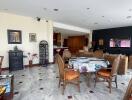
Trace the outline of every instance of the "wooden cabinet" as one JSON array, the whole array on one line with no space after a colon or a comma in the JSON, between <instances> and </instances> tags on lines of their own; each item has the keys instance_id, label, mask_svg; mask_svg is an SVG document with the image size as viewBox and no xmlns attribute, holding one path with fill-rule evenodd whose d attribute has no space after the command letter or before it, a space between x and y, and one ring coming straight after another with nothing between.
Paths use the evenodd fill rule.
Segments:
<instances>
[{"instance_id":1,"label":"wooden cabinet","mask_svg":"<svg viewBox=\"0 0 132 100\"><path fill-rule=\"evenodd\" d=\"M12 51L14 50L10 50L9 53L9 70L12 71L19 70L23 69L23 51L17 50Z\"/></svg>"},{"instance_id":2,"label":"wooden cabinet","mask_svg":"<svg viewBox=\"0 0 132 100\"><path fill-rule=\"evenodd\" d=\"M53 44L57 46L61 46L61 33L54 33L53 36Z\"/></svg>"},{"instance_id":3,"label":"wooden cabinet","mask_svg":"<svg viewBox=\"0 0 132 100\"><path fill-rule=\"evenodd\" d=\"M83 48L85 44L85 36L71 36L69 37L68 38L68 47L71 52L72 53L76 53L80 50L83 49Z\"/></svg>"}]
</instances>

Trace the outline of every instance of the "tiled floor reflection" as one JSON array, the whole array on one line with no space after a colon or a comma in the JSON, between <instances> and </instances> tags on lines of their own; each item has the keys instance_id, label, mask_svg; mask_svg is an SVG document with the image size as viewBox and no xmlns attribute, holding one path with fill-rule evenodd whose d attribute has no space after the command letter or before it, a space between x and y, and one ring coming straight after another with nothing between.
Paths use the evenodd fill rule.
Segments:
<instances>
[{"instance_id":1,"label":"tiled floor reflection","mask_svg":"<svg viewBox=\"0 0 132 100\"><path fill-rule=\"evenodd\" d=\"M14 100L122 100L123 97L127 86L129 81L132 76L132 70L129 70L127 74L127 75L118 76L118 88L115 88L115 84L113 82L112 87L112 92L110 95L109 91L109 88L107 88L108 84L107 83L103 83L101 82L97 83L96 87L94 89L94 80L91 80L91 84L89 88L87 85L87 78L85 75L81 75L80 80L80 92L79 94L78 89L76 86L72 85L67 85L64 95L62 95L62 87L58 88L58 83L59 77L58 70L57 66L53 64L54 65L49 65L46 69L45 67L41 67L25 68L27 69L11 72L14 74L15 78L14 86L15 84L14 93ZM7 74L9 72L3 72L3 74Z\"/></svg>"}]
</instances>

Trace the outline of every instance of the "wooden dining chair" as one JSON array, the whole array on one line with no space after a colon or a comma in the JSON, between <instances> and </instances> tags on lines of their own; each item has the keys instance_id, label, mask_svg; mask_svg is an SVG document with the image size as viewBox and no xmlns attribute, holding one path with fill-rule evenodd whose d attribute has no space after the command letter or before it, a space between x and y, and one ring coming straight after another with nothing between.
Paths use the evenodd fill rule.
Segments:
<instances>
[{"instance_id":1,"label":"wooden dining chair","mask_svg":"<svg viewBox=\"0 0 132 100\"><path fill-rule=\"evenodd\" d=\"M117 72L119 65L120 59L120 55L118 55L114 60L114 61L111 68L103 68L98 71L97 70L95 81L95 87L96 85L97 80L99 80L99 78L102 78L108 82L109 86L109 91L111 94L112 82L115 82L116 86L116 89L118 87L117 84ZM114 78L114 81L111 80ZM111 70L108 70L109 69Z\"/></svg>"},{"instance_id":2,"label":"wooden dining chair","mask_svg":"<svg viewBox=\"0 0 132 100\"><path fill-rule=\"evenodd\" d=\"M93 52L93 56L99 58L103 58L103 50L95 50L97 51Z\"/></svg>"},{"instance_id":3,"label":"wooden dining chair","mask_svg":"<svg viewBox=\"0 0 132 100\"><path fill-rule=\"evenodd\" d=\"M63 58L65 64L65 68L69 67L68 66L69 59L70 59L72 55L70 51L67 49L66 48L63 52L62 58Z\"/></svg>"},{"instance_id":4,"label":"wooden dining chair","mask_svg":"<svg viewBox=\"0 0 132 100\"><path fill-rule=\"evenodd\" d=\"M70 51L67 49L66 48L63 52L62 59L63 57L64 61L68 61L71 57L72 56Z\"/></svg>"},{"instance_id":5,"label":"wooden dining chair","mask_svg":"<svg viewBox=\"0 0 132 100\"><path fill-rule=\"evenodd\" d=\"M5 56L0 56L0 75L2 71L2 67L1 69L3 61L4 57Z\"/></svg>"},{"instance_id":6,"label":"wooden dining chair","mask_svg":"<svg viewBox=\"0 0 132 100\"><path fill-rule=\"evenodd\" d=\"M125 94L123 100L132 100L132 77L129 83Z\"/></svg>"},{"instance_id":7,"label":"wooden dining chair","mask_svg":"<svg viewBox=\"0 0 132 100\"><path fill-rule=\"evenodd\" d=\"M72 69L65 68L65 66L64 62L62 58L58 53L56 56L59 70L59 76L60 74L59 81L59 88L61 83L63 84L63 89L62 94L64 94L64 91L67 84L70 83L77 85L78 87L79 93L80 91L80 75L79 71L75 71Z\"/></svg>"}]
</instances>

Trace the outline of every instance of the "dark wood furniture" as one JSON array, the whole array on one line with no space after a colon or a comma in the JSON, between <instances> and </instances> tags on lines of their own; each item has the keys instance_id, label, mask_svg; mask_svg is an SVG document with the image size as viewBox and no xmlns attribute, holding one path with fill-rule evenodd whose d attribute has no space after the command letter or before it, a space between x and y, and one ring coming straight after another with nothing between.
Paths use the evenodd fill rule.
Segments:
<instances>
[{"instance_id":1,"label":"dark wood furniture","mask_svg":"<svg viewBox=\"0 0 132 100\"><path fill-rule=\"evenodd\" d=\"M4 57L4 56L0 56L0 75L2 71L2 67L1 69L2 66L2 64Z\"/></svg>"},{"instance_id":2,"label":"dark wood furniture","mask_svg":"<svg viewBox=\"0 0 132 100\"><path fill-rule=\"evenodd\" d=\"M59 81L59 86L60 88L60 84L63 83L62 87L63 85L63 90L62 94L64 94L64 90L65 90L67 84L70 83L77 85L78 87L79 93L80 91L80 73L77 69L77 71L75 71L72 69L65 68L65 66L64 62L62 58L59 54L56 54L56 60L58 65L59 71L59 76L60 74Z\"/></svg>"},{"instance_id":3,"label":"dark wood furniture","mask_svg":"<svg viewBox=\"0 0 132 100\"><path fill-rule=\"evenodd\" d=\"M120 61L118 71L118 75L122 75L126 74L128 67L128 57L124 55L121 55L120 57ZM111 64L112 64L117 55L115 54L116 55L110 54L104 54L104 59L108 60L110 63Z\"/></svg>"},{"instance_id":4,"label":"dark wood furniture","mask_svg":"<svg viewBox=\"0 0 132 100\"><path fill-rule=\"evenodd\" d=\"M61 33L54 33L53 36L53 45L60 46L61 46Z\"/></svg>"},{"instance_id":5,"label":"dark wood furniture","mask_svg":"<svg viewBox=\"0 0 132 100\"><path fill-rule=\"evenodd\" d=\"M120 56L117 56L114 60L113 65L112 63L112 68L108 68L100 69L101 70L97 71L96 75L95 84L96 87L96 83L98 79L99 81L99 78L103 78L107 83L108 81L109 87L109 91L111 94L112 83L112 79L115 78L114 81L116 85L116 89L117 87L117 71L119 66L120 60Z\"/></svg>"},{"instance_id":6,"label":"dark wood furniture","mask_svg":"<svg viewBox=\"0 0 132 100\"><path fill-rule=\"evenodd\" d=\"M12 71L19 70L23 69L23 51L19 50L10 50L9 53L9 71Z\"/></svg>"},{"instance_id":7,"label":"dark wood furniture","mask_svg":"<svg viewBox=\"0 0 132 100\"><path fill-rule=\"evenodd\" d=\"M132 98L132 77L129 83L125 94L123 100L131 100Z\"/></svg>"},{"instance_id":8,"label":"dark wood furniture","mask_svg":"<svg viewBox=\"0 0 132 100\"><path fill-rule=\"evenodd\" d=\"M131 69L132 69L132 55L130 55L128 59L128 68Z\"/></svg>"},{"instance_id":9,"label":"dark wood furniture","mask_svg":"<svg viewBox=\"0 0 132 100\"><path fill-rule=\"evenodd\" d=\"M39 64L45 67L48 65L49 61L49 57L48 46L48 42L44 40L42 40L39 44Z\"/></svg>"},{"instance_id":10,"label":"dark wood furniture","mask_svg":"<svg viewBox=\"0 0 132 100\"><path fill-rule=\"evenodd\" d=\"M82 50L85 45L85 36L72 36L68 37L68 47L72 54L74 54L78 52L80 50Z\"/></svg>"}]
</instances>

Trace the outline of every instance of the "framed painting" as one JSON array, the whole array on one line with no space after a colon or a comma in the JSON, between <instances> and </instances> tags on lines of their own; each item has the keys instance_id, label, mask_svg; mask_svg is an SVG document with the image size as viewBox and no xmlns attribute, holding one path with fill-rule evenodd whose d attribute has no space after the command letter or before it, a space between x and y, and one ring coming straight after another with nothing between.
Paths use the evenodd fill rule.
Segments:
<instances>
[{"instance_id":1,"label":"framed painting","mask_svg":"<svg viewBox=\"0 0 132 100\"><path fill-rule=\"evenodd\" d=\"M29 41L32 42L36 42L37 41L36 37L36 33L29 33Z\"/></svg>"},{"instance_id":2,"label":"framed painting","mask_svg":"<svg viewBox=\"0 0 132 100\"><path fill-rule=\"evenodd\" d=\"M103 39L99 39L99 45L102 46L104 45L104 43Z\"/></svg>"},{"instance_id":3,"label":"framed painting","mask_svg":"<svg viewBox=\"0 0 132 100\"><path fill-rule=\"evenodd\" d=\"M8 29L7 31L8 37L8 44L21 44L22 42L21 30L12 30Z\"/></svg>"}]
</instances>

